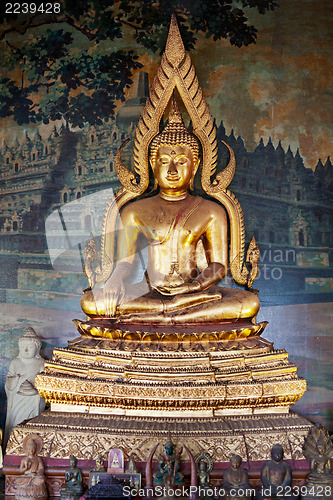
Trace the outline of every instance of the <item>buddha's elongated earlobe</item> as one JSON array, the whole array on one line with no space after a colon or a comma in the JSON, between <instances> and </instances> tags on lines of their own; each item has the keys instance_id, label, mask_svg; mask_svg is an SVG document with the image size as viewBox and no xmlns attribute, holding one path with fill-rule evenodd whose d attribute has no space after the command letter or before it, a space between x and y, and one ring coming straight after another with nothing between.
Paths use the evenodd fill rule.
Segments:
<instances>
[{"instance_id":1,"label":"buddha's elongated earlobe","mask_svg":"<svg viewBox=\"0 0 333 500\"><path fill-rule=\"evenodd\" d=\"M154 161L150 155L149 160L149 161L152 171L153 171L154 179L154 185L153 189L154 191L157 190L158 186L158 182L155 175L155 159Z\"/></svg>"},{"instance_id":2,"label":"buddha's elongated earlobe","mask_svg":"<svg viewBox=\"0 0 333 500\"><path fill-rule=\"evenodd\" d=\"M195 176L199 166L200 162L199 158L198 160L194 161L194 168L192 176L190 181L189 188L192 192L194 189L194 182Z\"/></svg>"}]
</instances>

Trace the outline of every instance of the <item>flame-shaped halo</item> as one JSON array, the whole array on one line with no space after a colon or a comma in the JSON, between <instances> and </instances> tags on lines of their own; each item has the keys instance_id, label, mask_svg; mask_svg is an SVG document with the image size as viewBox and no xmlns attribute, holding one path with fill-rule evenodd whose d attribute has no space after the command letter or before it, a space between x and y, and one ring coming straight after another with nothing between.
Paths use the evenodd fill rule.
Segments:
<instances>
[{"instance_id":1,"label":"flame-shaped halo","mask_svg":"<svg viewBox=\"0 0 333 500\"><path fill-rule=\"evenodd\" d=\"M133 154L134 160L134 169L139 178L137 183L134 174L123 163L120 156L124 143L117 154L116 171L119 179L125 189L140 196L147 189L149 181L148 167L149 161L149 147L152 140L159 132L159 125L164 112L172 96L174 90L176 87L192 121L194 134L201 142L203 155L202 178L203 189L208 193L216 192L226 189L233 177L235 169L235 160L231 149L228 145L230 153L230 160L228 166L216 176L213 185L211 181L212 175L216 172L217 152L216 127L200 88L190 56L186 52L181 38L175 14L172 17L165 51L150 90L150 94L136 129Z\"/></svg>"}]
</instances>

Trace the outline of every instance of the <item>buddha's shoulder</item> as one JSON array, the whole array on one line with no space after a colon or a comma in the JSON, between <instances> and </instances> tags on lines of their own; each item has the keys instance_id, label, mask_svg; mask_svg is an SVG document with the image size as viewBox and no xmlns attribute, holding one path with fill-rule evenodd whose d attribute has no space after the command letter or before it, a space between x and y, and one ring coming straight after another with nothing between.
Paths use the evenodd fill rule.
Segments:
<instances>
[{"instance_id":1,"label":"buddha's shoulder","mask_svg":"<svg viewBox=\"0 0 333 500\"><path fill-rule=\"evenodd\" d=\"M156 197L152 197L143 199L140 200L132 201L126 204L121 210L121 214L127 216L131 214L135 213L151 208L154 203L154 198Z\"/></svg>"},{"instance_id":2,"label":"buddha's shoulder","mask_svg":"<svg viewBox=\"0 0 333 500\"><path fill-rule=\"evenodd\" d=\"M208 200L199 196L194 197L201 201L199 208L201 210L205 211L205 213L211 213L209 214L220 216L226 213L224 208L220 203L210 200Z\"/></svg>"},{"instance_id":3,"label":"buddha's shoulder","mask_svg":"<svg viewBox=\"0 0 333 500\"><path fill-rule=\"evenodd\" d=\"M121 219L125 225L137 224L138 220L142 220L142 218L145 218L146 214L152 213L154 210L153 205L152 198L143 199L130 202L124 206L121 210ZM154 208L157 210L157 207Z\"/></svg>"}]
</instances>

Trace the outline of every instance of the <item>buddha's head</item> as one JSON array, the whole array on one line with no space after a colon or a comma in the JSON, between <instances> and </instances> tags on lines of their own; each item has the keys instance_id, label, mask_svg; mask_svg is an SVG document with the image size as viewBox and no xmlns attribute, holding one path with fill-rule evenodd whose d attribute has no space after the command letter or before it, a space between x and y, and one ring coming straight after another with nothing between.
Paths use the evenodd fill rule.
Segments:
<instances>
[{"instance_id":1,"label":"buddha's head","mask_svg":"<svg viewBox=\"0 0 333 500\"><path fill-rule=\"evenodd\" d=\"M242 458L239 455L235 454L231 456L230 461L231 468L235 470L240 468L242 462Z\"/></svg>"},{"instance_id":2,"label":"buddha's head","mask_svg":"<svg viewBox=\"0 0 333 500\"><path fill-rule=\"evenodd\" d=\"M324 456L326 451L326 444L325 442L320 440L317 444L317 449L319 456Z\"/></svg>"},{"instance_id":3,"label":"buddha's head","mask_svg":"<svg viewBox=\"0 0 333 500\"><path fill-rule=\"evenodd\" d=\"M24 334L20 337L19 342L19 359L26 359L41 358L39 353L41 346L41 341L37 336L33 328L30 327L25 330Z\"/></svg>"},{"instance_id":4,"label":"buddha's head","mask_svg":"<svg viewBox=\"0 0 333 500\"><path fill-rule=\"evenodd\" d=\"M33 456L36 454L37 450L37 445L34 439L29 439L26 444L26 449L27 453L29 456Z\"/></svg>"},{"instance_id":5,"label":"buddha's head","mask_svg":"<svg viewBox=\"0 0 333 500\"><path fill-rule=\"evenodd\" d=\"M188 132L183 122L174 96L173 96L167 125L162 132L153 139L150 149L150 162L154 173L155 181L155 188L158 183L160 189L171 195L176 195L189 187L193 190L194 177L200 162L199 155L199 145L198 141L194 135Z\"/></svg>"},{"instance_id":6,"label":"buddha's head","mask_svg":"<svg viewBox=\"0 0 333 500\"><path fill-rule=\"evenodd\" d=\"M69 463L71 468L75 468L77 464L77 460L75 456L71 455L73 456L70 456Z\"/></svg>"},{"instance_id":7,"label":"buddha's head","mask_svg":"<svg viewBox=\"0 0 333 500\"><path fill-rule=\"evenodd\" d=\"M283 459L284 451L282 446L278 444L277 444L273 446L271 450L271 457L275 462L279 462Z\"/></svg>"},{"instance_id":8,"label":"buddha's head","mask_svg":"<svg viewBox=\"0 0 333 500\"><path fill-rule=\"evenodd\" d=\"M202 472L206 472L207 470L207 465L205 461L203 460L202 459L199 463L199 471Z\"/></svg>"}]
</instances>

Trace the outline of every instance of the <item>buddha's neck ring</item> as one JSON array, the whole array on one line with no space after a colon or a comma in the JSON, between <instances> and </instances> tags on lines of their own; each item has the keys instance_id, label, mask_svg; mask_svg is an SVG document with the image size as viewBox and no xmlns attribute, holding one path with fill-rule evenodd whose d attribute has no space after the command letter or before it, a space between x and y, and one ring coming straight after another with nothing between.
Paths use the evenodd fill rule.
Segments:
<instances>
[{"instance_id":1,"label":"buddha's neck ring","mask_svg":"<svg viewBox=\"0 0 333 500\"><path fill-rule=\"evenodd\" d=\"M160 191L158 196L167 201L179 201L187 198L188 194L189 195L188 191L182 192L184 193L179 194L167 195L169 194Z\"/></svg>"}]
</instances>

